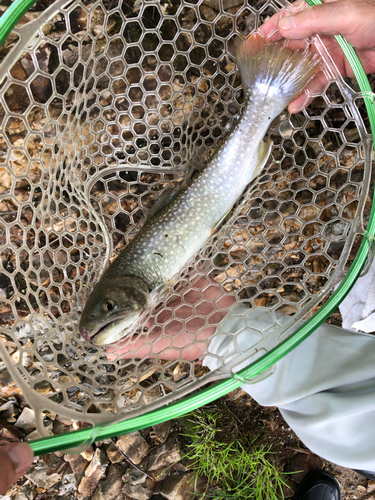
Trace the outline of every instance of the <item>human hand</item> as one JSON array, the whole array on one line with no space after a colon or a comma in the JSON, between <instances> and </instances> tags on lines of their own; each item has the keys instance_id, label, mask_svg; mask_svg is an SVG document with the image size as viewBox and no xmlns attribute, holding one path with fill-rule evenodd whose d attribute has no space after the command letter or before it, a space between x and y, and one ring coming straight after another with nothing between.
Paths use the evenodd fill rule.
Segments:
<instances>
[{"instance_id":1,"label":"human hand","mask_svg":"<svg viewBox=\"0 0 375 500\"><path fill-rule=\"evenodd\" d=\"M4 494L10 487L14 483L29 469L33 460L34 456L32 448L26 443L18 442L16 443L10 443L0 447L0 462L1 466L0 479L0 495Z\"/></svg>"},{"instance_id":2,"label":"human hand","mask_svg":"<svg viewBox=\"0 0 375 500\"><path fill-rule=\"evenodd\" d=\"M189 290L184 297L184 306L180 297L168 303L168 308L156 316L157 324L152 318L145 325L148 329L147 333L126 338L117 344L110 345L107 350L107 357L109 361L115 361L117 357L126 358L135 358L139 359L157 357L164 360L195 360L201 357L205 350L206 340L214 334L217 325L227 313L227 309L235 303L235 296L228 294L221 296L221 287L217 284L211 284L204 289L208 282L203 278L195 286L198 290ZM216 313L214 305L213 301L216 305ZM173 313L176 319L172 319ZM161 325L164 325L164 334L163 329ZM206 323L203 318L207 318Z\"/></svg>"},{"instance_id":3,"label":"human hand","mask_svg":"<svg viewBox=\"0 0 375 500\"><path fill-rule=\"evenodd\" d=\"M276 41L284 38L295 41L304 39L315 34L320 35L323 42L343 77L354 77L353 72L347 60L333 35L341 35L354 47L366 73L375 72L375 0L325 0L324 4L311 7L303 0L298 0L287 10L283 10L276 14L260 27L260 31L265 35ZM317 93L321 91L327 82L325 74L321 71L308 85L307 90L312 93ZM287 109L292 113L296 113L309 104L312 99L306 99L306 95L302 94L291 103Z\"/></svg>"}]
</instances>

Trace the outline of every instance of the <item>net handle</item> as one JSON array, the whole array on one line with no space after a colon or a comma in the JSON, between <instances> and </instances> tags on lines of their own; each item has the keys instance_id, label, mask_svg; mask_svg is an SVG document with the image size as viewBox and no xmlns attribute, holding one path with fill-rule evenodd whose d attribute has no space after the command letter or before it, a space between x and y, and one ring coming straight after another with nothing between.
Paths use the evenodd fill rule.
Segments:
<instances>
[{"instance_id":1,"label":"net handle","mask_svg":"<svg viewBox=\"0 0 375 500\"><path fill-rule=\"evenodd\" d=\"M249 380L258 376L268 369L289 353L311 334L329 317L347 295L356 281L365 265L375 237L375 204L373 203L367 228L360 248L347 274L335 292L325 304L310 319L288 338L257 360L249 367L243 369L229 379L219 382L212 386L182 400L168 406L128 420L113 424L103 424L90 429L84 429L68 433L36 440L29 442L35 454L39 455L77 447L88 446L95 440L101 440L131 432L176 418L213 401L242 385L244 379ZM371 92L371 87L362 65L353 47L341 36L334 36L343 51L357 80L360 89L364 94L364 101L369 118L373 141L375 143L375 104L371 97L365 94ZM37 0L16 0L0 18L0 46L4 44L7 37L16 24ZM311 6L321 4L321 0L305 0Z\"/></svg>"}]
</instances>

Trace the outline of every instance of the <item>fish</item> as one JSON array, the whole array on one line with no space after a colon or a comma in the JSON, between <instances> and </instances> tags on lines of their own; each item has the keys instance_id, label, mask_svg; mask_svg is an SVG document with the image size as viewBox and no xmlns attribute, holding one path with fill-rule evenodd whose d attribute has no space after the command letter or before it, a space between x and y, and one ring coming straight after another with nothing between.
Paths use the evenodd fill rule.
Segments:
<instances>
[{"instance_id":1,"label":"fish","mask_svg":"<svg viewBox=\"0 0 375 500\"><path fill-rule=\"evenodd\" d=\"M245 101L243 111L235 126L228 133L208 164L189 181L184 183L173 193L169 191L157 201L144 225L128 245L110 265L93 288L81 313L79 331L83 338L97 346L113 343L132 333L159 291L172 282L174 278L199 251L215 231L249 184L262 170L271 152L272 141L264 139L270 124L303 90L322 67L322 61L319 54L306 49L293 51L282 42L271 42L257 32L239 40L236 46L236 61L241 75Z\"/></svg>"}]
</instances>

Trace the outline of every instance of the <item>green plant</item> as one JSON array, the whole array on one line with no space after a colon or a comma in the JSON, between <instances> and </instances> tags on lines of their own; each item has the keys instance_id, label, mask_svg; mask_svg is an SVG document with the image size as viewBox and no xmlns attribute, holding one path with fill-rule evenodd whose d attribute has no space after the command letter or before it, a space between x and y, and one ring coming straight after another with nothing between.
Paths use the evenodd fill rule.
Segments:
<instances>
[{"instance_id":1,"label":"green plant","mask_svg":"<svg viewBox=\"0 0 375 500\"><path fill-rule=\"evenodd\" d=\"M186 432L182 435L188 440L185 458L189 460L191 469L196 471L196 477L200 475L206 477L208 482L206 491L203 497L211 498L215 500L233 499L275 500L283 498L283 486L285 482L283 474L272 462L272 453L264 446L257 448L253 440L250 446L244 447L238 439L229 443L223 442L223 433L219 427L220 421L220 411L204 408L195 411L188 415L182 422Z\"/></svg>"}]
</instances>

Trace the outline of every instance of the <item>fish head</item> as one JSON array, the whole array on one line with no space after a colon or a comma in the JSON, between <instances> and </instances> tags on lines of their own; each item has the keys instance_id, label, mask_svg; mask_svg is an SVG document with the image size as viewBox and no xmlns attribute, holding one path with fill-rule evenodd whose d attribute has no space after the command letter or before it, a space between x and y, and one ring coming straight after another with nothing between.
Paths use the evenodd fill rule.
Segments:
<instances>
[{"instance_id":1,"label":"fish head","mask_svg":"<svg viewBox=\"0 0 375 500\"><path fill-rule=\"evenodd\" d=\"M150 293L146 283L140 278L135 276L115 277L103 277L93 289L88 299L82 312L79 327L80 334L88 341L98 346L112 343L126 336L131 330L149 303Z\"/></svg>"}]
</instances>

